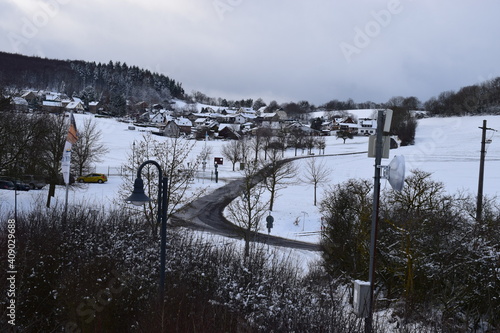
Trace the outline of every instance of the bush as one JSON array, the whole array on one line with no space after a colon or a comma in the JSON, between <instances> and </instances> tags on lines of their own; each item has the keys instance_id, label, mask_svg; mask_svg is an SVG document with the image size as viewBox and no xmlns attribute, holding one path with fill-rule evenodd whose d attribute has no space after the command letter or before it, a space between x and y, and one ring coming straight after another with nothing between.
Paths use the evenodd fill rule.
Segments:
<instances>
[{"instance_id":1,"label":"bush","mask_svg":"<svg viewBox=\"0 0 500 333\"><path fill-rule=\"evenodd\" d=\"M362 322L347 312L337 292L338 286L317 267L306 276L282 251L271 251L265 245L255 245L250 257L242 262L243 254L239 246L221 245L184 231L169 229L167 244L166 283L165 298L162 305L158 299L159 240L151 235L144 222L129 217L126 213L115 211L107 213L84 207L70 210L64 224L61 210L41 210L19 215L16 224L16 268L16 326L23 332L250 332L287 332L296 331L335 332L357 332ZM12 328L4 312L0 322L0 330L5 331ZM5 292L0 302L5 305L8 300ZM3 236L8 233L4 224L1 230ZM6 282L5 269L0 277ZM2 251L2 263L6 259ZM2 237L3 247L6 237Z\"/></svg>"},{"instance_id":2,"label":"bush","mask_svg":"<svg viewBox=\"0 0 500 333\"><path fill-rule=\"evenodd\" d=\"M416 130L418 123L416 118L412 116L407 108L399 107L392 107L393 113L391 128L391 134L397 135L401 142L401 146L413 145L415 140Z\"/></svg>"},{"instance_id":3,"label":"bush","mask_svg":"<svg viewBox=\"0 0 500 333\"><path fill-rule=\"evenodd\" d=\"M17 306L16 323L28 331L56 331L80 328L83 332L93 330L98 327L106 331L124 331L134 326L145 300L150 299L153 291L149 286L154 285L155 280L155 268L150 264L156 261L156 250L144 245L152 243L148 235L136 222L129 219L122 213L114 212L106 214L88 209L79 210L73 209L69 213L65 224L61 224L62 214L59 210L47 211L37 211L19 216L16 225L16 243L17 247L16 262L18 269L16 280L17 293L16 298Z\"/></svg>"},{"instance_id":4,"label":"bush","mask_svg":"<svg viewBox=\"0 0 500 333\"><path fill-rule=\"evenodd\" d=\"M290 257L277 250L270 250L267 246L255 244L249 258L244 261L241 249L234 245L220 245L205 238L196 237L190 232L169 229L167 256L167 279L164 302L158 301L158 278L159 240L150 234L143 221L132 219L122 212L105 212L88 209L72 209L65 223L61 223L63 214L59 210L33 212L19 215L16 225L16 268L16 325L22 332L96 332L235 332L359 332L363 331L363 320L355 317L346 303L348 297L341 279L333 279L319 266L311 267L306 275ZM469 282L487 284L483 274L471 274L473 270L485 273L491 266L483 256L479 263L460 276L469 275ZM11 328L4 313L0 323L0 327L4 332ZM388 330L381 318L375 325L377 333ZM490 283L487 290L494 296L495 286ZM468 299L470 307L476 304L477 297ZM445 310L439 320L449 320ZM5 293L0 303L6 305L7 298ZM0 277L6 282L5 269ZM1 235L6 235L6 228L4 224Z\"/></svg>"},{"instance_id":5,"label":"bush","mask_svg":"<svg viewBox=\"0 0 500 333\"><path fill-rule=\"evenodd\" d=\"M491 200L487 200L483 221L476 221L474 217L475 199L460 194L452 195L446 193L443 184L432 180L429 173L413 169L411 176L407 177L402 191L386 190L381 193L377 244L376 289L378 294L387 300L392 300L395 315L401 318L403 323L419 322L428 326L429 330L456 331L473 330L482 325L494 329L500 325L496 309L500 308L500 279L498 275L498 263L500 259L500 211ZM352 279L366 279L368 258L367 249L370 244L367 215L372 213L364 199L373 195L371 187L359 180L351 180L330 190L321 205L327 223L322 243L324 248L323 257L326 270L335 277L348 281Z\"/></svg>"}]
</instances>

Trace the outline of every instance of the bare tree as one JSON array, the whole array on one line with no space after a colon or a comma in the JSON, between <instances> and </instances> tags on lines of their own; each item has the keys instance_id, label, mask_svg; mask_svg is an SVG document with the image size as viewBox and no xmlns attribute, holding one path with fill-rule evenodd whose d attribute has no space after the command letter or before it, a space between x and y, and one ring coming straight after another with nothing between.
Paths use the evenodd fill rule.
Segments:
<instances>
[{"instance_id":1,"label":"bare tree","mask_svg":"<svg viewBox=\"0 0 500 333\"><path fill-rule=\"evenodd\" d=\"M272 130L267 127L260 127L255 130L255 134L249 144L249 149L253 150L254 156L254 161L257 162L259 157L259 153L263 148L265 155L267 152L268 146L272 138Z\"/></svg>"},{"instance_id":2,"label":"bare tree","mask_svg":"<svg viewBox=\"0 0 500 333\"><path fill-rule=\"evenodd\" d=\"M263 137L261 134L260 128L255 129L255 134L252 138L249 145L251 150L254 152L254 161L257 162L260 150L264 147L265 142Z\"/></svg>"},{"instance_id":3,"label":"bare tree","mask_svg":"<svg viewBox=\"0 0 500 333\"><path fill-rule=\"evenodd\" d=\"M203 189L198 189L191 191L191 183L195 171L198 166L200 158L191 154L195 144L182 138L169 138L165 140L159 141L150 134L146 134L141 141L136 142L134 150L128 154L128 163L122 166L125 171L123 178L125 180L120 188L121 197L125 198L129 196L132 188L137 170L142 163L147 160L154 160L161 165L163 176L168 177L168 186L167 193L168 197L167 206L167 219L185 205L203 194ZM142 207L142 212L146 218L148 224L151 228L153 234L157 234L158 229L157 210L158 184L159 180L157 168L149 165L145 165L142 176L144 182L145 194L152 200ZM132 173L133 177L129 177Z\"/></svg>"},{"instance_id":4,"label":"bare tree","mask_svg":"<svg viewBox=\"0 0 500 333\"><path fill-rule=\"evenodd\" d=\"M336 135L337 139L342 139L344 144L345 144L346 140L349 139L353 139L353 134L351 132L343 130L339 130Z\"/></svg>"},{"instance_id":5,"label":"bare tree","mask_svg":"<svg viewBox=\"0 0 500 333\"><path fill-rule=\"evenodd\" d=\"M287 140L286 133L283 131L279 131L276 137L276 139L275 141L279 143L280 150L282 151L282 155L284 158L285 151L287 148Z\"/></svg>"},{"instance_id":6,"label":"bare tree","mask_svg":"<svg viewBox=\"0 0 500 333\"><path fill-rule=\"evenodd\" d=\"M244 163L248 163L250 161L251 145L251 141L250 139L245 137L241 140L237 142L239 143L240 157L241 157L240 161Z\"/></svg>"},{"instance_id":7,"label":"bare tree","mask_svg":"<svg viewBox=\"0 0 500 333\"><path fill-rule=\"evenodd\" d=\"M272 211L275 200L277 197L278 190L284 187L289 184L293 183L292 179L296 177L297 173L297 169L294 164L290 163L289 161L285 161L282 157L281 151L278 149L271 149L268 154L269 162L265 167L267 176L264 183L271 195L269 203L269 210Z\"/></svg>"},{"instance_id":8,"label":"bare tree","mask_svg":"<svg viewBox=\"0 0 500 333\"><path fill-rule=\"evenodd\" d=\"M211 154L212 156L213 151L212 147L205 144L205 145L202 149L199 155L199 162L201 162L203 166L203 171L205 171L206 166L207 162L210 157Z\"/></svg>"},{"instance_id":9,"label":"bare tree","mask_svg":"<svg viewBox=\"0 0 500 333\"><path fill-rule=\"evenodd\" d=\"M297 150L304 147L304 141L305 137L304 133L301 129L297 128L295 128L290 131L289 140L289 145L295 148L295 156L297 156Z\"/></svg>"},{"instance_id":10,"label":"bare tree","mask_svg":"<svg viewBox=\"0 0 500 333\"><path fill-rule=\"evenodd\" d=\"M403 96L393 96L387 101L386 105L390 108L395 107L399 107L403 106L405 99Z\"/></svg>"},{"instance_id":11,"label":"bare tree","mask_svg":"<svg viewBox=\"0 0 500 333\"><path fill-rule=\"evenodd\" d=\"M51 199L55 194L56 185L58 182L59 175L61 168L61 162L64 150L64 144L66 140L68 131L68 126L64 114L58 114L60 115L55 115L49 118L49 125L51 129L47 138L46 144L46 148L43 153L43 157L40 158L40 163L43 164L43 168L47 173L47 178L49 185L46 207L50 207Z\"/></svg>"},{"instance_id":12,"label":"bare tree","mask_svg":"<svg viewBox=\"0 0 500 333\"><path fill-rule=\"evenodd\" d=\"M252 161L248 164L244 170L244 178L241 187L241 195L230 203L227 207L228 217L237 225L241 228L244 237L245 245L244 254L245 260L249 257L250 249L250 242L252 234L256 233L260 228L260 221L267 210L266 208L268 203L264 198L265 189L262 185L258 184L261 179L259 172L259 164Z\"/></svg>"},{"instance_id":13,"label":"bare tree","mask_svg":"<svg viewBox=\"0 0 500 333\"><path fill-rule=\"evenodd\" d=\"M221 152L223 156L229 160L232 164L232 170L235 171L235 164L239 161L241 160L241 150L239 141L231 141L225 145L223 147Z\"/></svg>"},{"instance_id":14,"label":"bare tree","mask_svg":"<svg viewBox=\"0 0 500 333\"><path fill-rule=\"evenodd\" d=\"M16 176L20 174L25 173L40 175L44 173L42 160L41 162L39 157L45 155L45 151L48 147L48 139L52 130L51 121L51 115L28 114L5 110L0 112L2 119L0 122L0 170L9 175Z\"/></svg>"},{"instance_id":15,"label":"bare tree","mask_svg":"<svg viewBox=\"0 0 500 333\"><path fill-rule=\"evenodd\" d=\"M309 156L310 155L312 155L312 151L316 144L316 140L315 137L308 135L310 136L306 136L304 142L304 146L307 148Z\"/></svg>"},{"instance_id":16,"label":"bare tree","mask_svg":"<svg viewBox=\"0 0 500 333\"><path fill-rule=\"evenodd\" d=\"M316 145L318 149L318 154L325 154L326 142L325 138L322 136L316 138Z\"/></svg>"},{"instance_id":17,"label":"bare tree","mask_svg":"<svg viewBox=\"0 0 500 333\"><path fill-rule=\"evenodd\" d=\"M89 172L92 163L98 162L102 162L101 156L105 154L109 151L101 141L102 137L102 133L98 128L96 123L90 118L84 119L83 125L78 127L78 139L72 148L72 159L74 172L80 176L84 173Z\"/></svg>"},{"instance_id":18,"label":"bare tree","mask_svg":"<svg viewBox=\"0 0 500 333\"><path fill-rule=\"evenodd\" d=\"M303 177L302 182L314 185L314 206L318 205L317 204L317 189L320 184L328 181L331 171L326 165L325 161L319 162L318 163L317 158L311 158L307 160L307 167L305 171L305 175Z\"/></svg>"},{"instance_id":19,"label":"bare tree","mask_svg":"<svg viewBox=\"0 0 500 333\"><path fill-rule=\"evenodd\" d=\"M254 101L252 106L253 110L257 111L258 110L262 107L267 105L266 104L262 99L263 98L258 98L258 99Z\"/></svg>"}]
</instances>

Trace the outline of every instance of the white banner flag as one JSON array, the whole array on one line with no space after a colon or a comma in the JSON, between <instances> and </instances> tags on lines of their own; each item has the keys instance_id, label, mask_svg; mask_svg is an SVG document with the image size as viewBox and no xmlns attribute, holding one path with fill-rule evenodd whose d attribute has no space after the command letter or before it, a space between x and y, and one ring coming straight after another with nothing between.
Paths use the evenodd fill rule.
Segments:
<instances>
[{"instance_id":1,"label":"white banner flag","mask_svg":"<svg viewBox=\"0 0 500 333\"><path fill-rule=\"evenodd\" d=\"M72 145L70 142L66 141L65 143L63 155L62 160L62 165L61 163L63 177L65 184L69 184L70 180L70 176L71 158L71 153Z\"/></svg>"},{"instance_id":2,"label":"white banner flag","mask_svg":"<svg viewBox=\"0 0 500 333\"><path fill-rule=\"evenodd\" d=\"M63 177L65 183L67 186L70 182L71 153L72 146L77 140L77 134L76 123L72 112L70 115L70 124L65 144L64 149L62 160L62 165L61 165Z\"/></svg>"}]
</instances>

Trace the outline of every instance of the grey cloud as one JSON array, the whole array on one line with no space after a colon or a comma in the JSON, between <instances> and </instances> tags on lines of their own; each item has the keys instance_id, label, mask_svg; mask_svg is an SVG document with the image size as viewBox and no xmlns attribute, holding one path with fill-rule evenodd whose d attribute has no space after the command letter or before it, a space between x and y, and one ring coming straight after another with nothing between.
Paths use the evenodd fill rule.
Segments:
<instances>
[{"instance_id":1,"label":"grey cloud","mask_svg":"<svg viewBox=\"0 0 500 333\"><path fill-rule=\"evenodd\" d=\"M496 42L500 24L496 17L500 10L500 4L495 1L453 1L367 0L352 2L317 0L309 1L217 0L213 1L187 0L180 2L154 0L144 1L117 1L33 0L31 12L22 11L15 2L0 3L0 50L65 59L79 59L104 62L119 61L161 72L181 82L188 92L193 89L218 97L238 99L263 97L281 102L307 100L317 105L333 99L384 102L394 95L416 96L423 101L446 90L456 90L465 85L477 83L481 79L500 75L496 60L500 58L500 45ZM60 1L57 14L38 27L38 31L15 49L9 39L13 32L23 37L23 18L30 20L34 11L40 10L42 2Z\"/></svg>"}]
</instances>

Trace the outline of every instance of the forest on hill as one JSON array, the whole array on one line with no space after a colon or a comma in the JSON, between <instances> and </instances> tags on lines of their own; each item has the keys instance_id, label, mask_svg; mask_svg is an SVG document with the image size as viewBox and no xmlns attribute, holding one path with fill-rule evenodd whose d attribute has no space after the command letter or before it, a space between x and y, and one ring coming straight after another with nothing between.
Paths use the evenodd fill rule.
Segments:
<instances>
[{"instance_id":1,"label":"forest on hill","mask_svg":"<svg viewBox=\"0 0 500 333\"><path fill-rule=\"evenodd\" d=\"M123 115L127 101L132 103L145 102L150 105L156 103L167 103L173 98L181 99L191 103L236 107L244 106L256 109L266 105L266 113L281 108L291 114L297 114L313 112L319 110L341 110L375 108L391 108L398 107L410 110L426 110L432 115L446 116L488 114L500 114L500 77L493 78L477 84L462 87L457 91L444 91L426 101L420 101L416 96L393 96L387 102L377 101L356 102L351 99L344 101L333 99L316 107L307 101L279 103L271 100L267 105L261 98L234 101L208 96L196 90L190 94L185 92L181 83L164 75L124 63L110 61L106 64L77 60L58 60L0 52L0 88L7 88L11 91L19 91L26 89L56 91L72 97L79 97L87 106L89 101L99 101L112 115Z\"/></svg>"},{"instance_id":2,"label":"forest on hill","mask_svg":"<svg viewBox=\"0 0 500 333\"><path fill-rule=\"evenodd\" d=\"M18 90L27 89L55 91L74 97L80 97L86 105L91 101L99 101L119 116L120 110L125 110L126 99L135 102L146 101L150 103L158 103L167 101L173 98L183 98L184 92L181 83L174 80L162 74L155 73L135 66L129 66L125 63L111 61L106 64L73 60L57 60L0 52L0 87L4 87Z\"/></svg>"}]
</instances>

